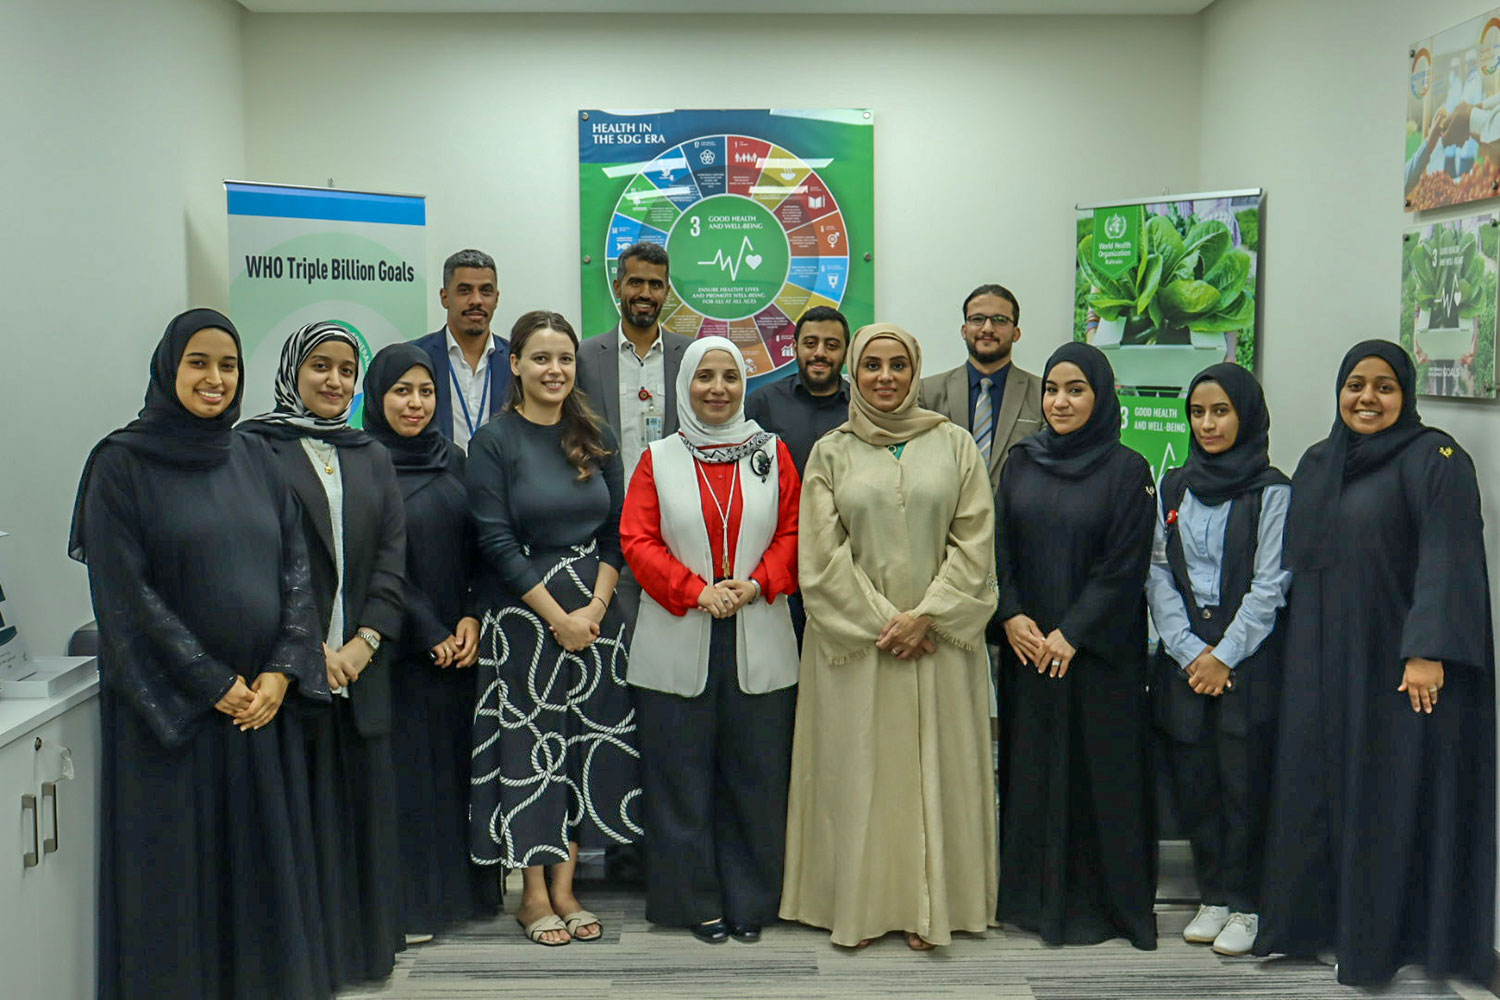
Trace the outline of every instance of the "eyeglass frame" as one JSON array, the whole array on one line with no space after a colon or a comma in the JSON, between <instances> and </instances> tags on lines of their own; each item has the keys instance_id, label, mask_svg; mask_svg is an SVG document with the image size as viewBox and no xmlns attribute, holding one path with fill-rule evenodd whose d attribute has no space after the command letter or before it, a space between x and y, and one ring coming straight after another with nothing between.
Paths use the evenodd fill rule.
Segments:
<instances>
[{"instance_id":1,"label":"eyeglass frame","mask_svg":"<svg viewBox=\"0 0 1500 1000\"><path fill-rule=\"evenodd\" d=\"M1014 317L1001 314L968 316L964 320L966 325L975 330L982 330L987 323L992 324L997 331L1017 327L1018 323Z\"/></svg>"}]
</instances>

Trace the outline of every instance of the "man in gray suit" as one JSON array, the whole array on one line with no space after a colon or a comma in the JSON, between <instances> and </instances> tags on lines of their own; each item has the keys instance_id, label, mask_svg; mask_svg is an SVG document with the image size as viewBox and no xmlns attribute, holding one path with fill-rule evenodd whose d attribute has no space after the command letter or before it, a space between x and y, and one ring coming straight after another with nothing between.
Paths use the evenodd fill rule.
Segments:
<instances>
[{"instance_id":1,"label":"man in gray suit","mask_svg":"<svg viewBox=\"0 0 1500 1000\"><path fill-rule=\"evenodd\" d=\"M676 381L682 357L692 339L661 330L658 317L668 294L669 260L666 249L655 243L636 243L621 252L613 288L623 322L607 333L586 339L577 353L576 383L609 425L620 446L627 485L644 450L653 441L677 432Z\"/></svg>"},{"instance_id":2,"label":"man in gray suit","mask_svg":"<svg viewBox=\"0 0 1500 1000\"><path fill-rule=\"evenodd\" d=\"M946 415L957 425L970 429L987 463L992 489L998 489L1001 468L1010 446L1041 428L1042 379L1011 364L1012 345L1021 338L1019 303L1013 293L999 284L983 284L963 300L961 333L970 358L957 368L921 380L920 405Z\"/></svg>"}]
</instances>

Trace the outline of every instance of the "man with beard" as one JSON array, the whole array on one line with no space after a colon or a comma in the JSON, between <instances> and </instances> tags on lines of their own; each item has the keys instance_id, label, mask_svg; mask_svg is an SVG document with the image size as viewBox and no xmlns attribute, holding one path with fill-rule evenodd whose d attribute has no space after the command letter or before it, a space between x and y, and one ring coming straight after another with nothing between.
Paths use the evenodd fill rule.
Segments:
<instances>
[{"instance_id":1,"label":"man with beard","mask_svg":"<svg viewBox=\"0 0 1500 1000\"><path fill-rule=\"evenodd\" d=\"M611 332L585 340L578 352L576 382L619 441L627 486L644 449L653 441L677 432L675 385L683 353L692 342L691 338L661 330L658 317L668 294L669 256L659 244L640 242L621 252L613 287L622 320Z\"/></svg>"},{"instance_id":2,"label":"man with beard","mask_svg":"<svg viewBox=\"0 0 1500 1000\"><path fill-rule=\"evenodd\" d=\"M800 477L815 441L848 418L849 386L841 374L850 334L846 318L836 308L817 306L803 313L797 322L794 335L797 372L753 393L745 404L746 416L777 435L786 443Z\"/></svg>"},{"instance_id":3,"label":"man with beard","mask_svg":"<svg viewBox=\"0 0 1500 1000\"><path fill-rule=\"evenodd\" d=\"M1012 345L1021 338L1018 299L1006 288L997 284L983 284L964 300L960 332L970 356L962 366L921 380L920 405L948 416L954 423L969 428L987 465L993 490L998 488L1001 468L1012 445L1041 428L1042 379L1011 364Z\"/></svg>"},{"instance_id":4,"label":"man with beard","mask_svg":"<svg viewBox=\"0 0 1500 1000\"><path fill-rule=\"evenodd\" d=\"M491 334L490 327L498 303L497 272L493 257L474 249L464 249L449 256L444 264L440 301L448 313L445 327L412 342L432 359L436 396L432 425L465 450L474 432L505 405L511 377L508 340Z\"/></svg>"}]
</instances>

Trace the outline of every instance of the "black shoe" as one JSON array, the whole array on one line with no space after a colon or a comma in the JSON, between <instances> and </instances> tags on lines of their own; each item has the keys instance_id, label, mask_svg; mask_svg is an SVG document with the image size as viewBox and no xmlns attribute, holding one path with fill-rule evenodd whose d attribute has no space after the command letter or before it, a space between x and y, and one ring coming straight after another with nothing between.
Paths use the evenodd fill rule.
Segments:
<instances>
[{"instance_id":1,"label":"black shoe","mask_svg":"<svg viewBox=\"0 0 1500 1000\"><path fill-rule=\"evenodd\" d=\"M754 943L759 941L761 937L761 928L755 925L731 922L726 922L729 935L739 941L746 943Z\"/></svg>"},{"instance_id":2,"label":"black shoe","mask_svg":"<svg viewBox=\"0 0 1500 1000\"><path fill-rule=\"evenodd\" d=\"M730 931L728 927L721 918L707 923L692 925L691 930L693 935L701 941L712 944L722 943L728 939Z\"/></svg>"}]
</instances>

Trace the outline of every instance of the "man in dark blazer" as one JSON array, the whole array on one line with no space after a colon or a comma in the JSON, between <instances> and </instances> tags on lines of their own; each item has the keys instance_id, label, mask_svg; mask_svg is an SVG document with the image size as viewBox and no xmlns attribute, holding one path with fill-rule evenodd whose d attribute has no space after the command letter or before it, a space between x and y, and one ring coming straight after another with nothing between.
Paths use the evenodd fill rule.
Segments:
<instances>
[{"instance_id":1,"label":"man in dark blazer","mask_svg":"<svg viewBox=\"0 0 1500 1000\"><path fill-rule=\"evenodd\" d=\"M920 405L944 414L956 424L970 430L987 462L992 489L998 490L1001 469L1011 445L1041 428L1042 379L1011 364L1012 345L1021 338L1018 299L1006 288L997 284L980 285L964 300L960 333L970 355L965 363L949 371L923 378L920 389Z\"/></svg>"},{"instance_id":2,"label":"man in dark blazer","mask_svg":"<svg viewBox=\"0 0 1500 1000\"><path fill-rule=\"evenodd\" d=\"M440 300L448 313L445 327L411 342L427 354L432 362L436 393L433 426L464 449L474 432L502 408L507 400L511 378L508 340L492 333L490 328L498 302L497 274L493 258L479 250L467 249L453 254L445 260Z\"/></svg>"},{"instance_id":3,"label":"man in dark blazer","mask_svg":"<svg viewBox=\"0 0 1500 1000\"><path fill-rule=\"evenodd\" d=\"M620 446L627 485L642 454L650 442L677 432L676 382L683 354L693 339L660 329L659 315L668 293L669 259L665 248L653 243L637 243L622 251L613 285L622 321L609 332L585 339L578 352L575 382L609 426Z\"/></svg>"}]
</instances>

